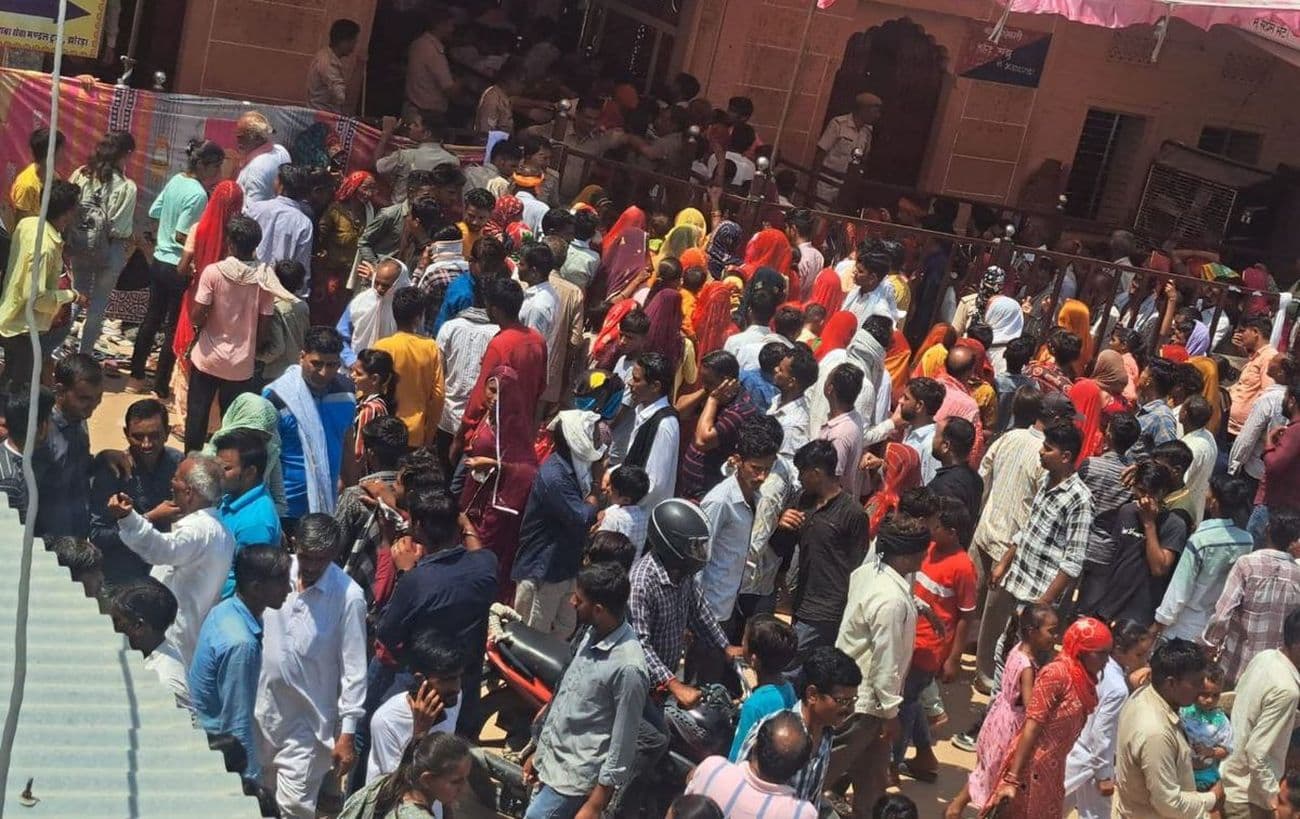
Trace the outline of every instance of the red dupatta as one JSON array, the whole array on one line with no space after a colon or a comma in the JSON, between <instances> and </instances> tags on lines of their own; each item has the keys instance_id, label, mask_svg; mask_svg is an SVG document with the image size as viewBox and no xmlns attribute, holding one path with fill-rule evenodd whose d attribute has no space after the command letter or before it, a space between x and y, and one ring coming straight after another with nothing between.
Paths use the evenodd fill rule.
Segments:
<instances>
[{"instance_id":1,"label":"red dupatta","mask_svg":"<svg viewBox=\"0 0 1300 819\"><path fill-rule=\"evenodd\" d=\"M739 269L743 280L748 282L760 267L771 267L789 280L787 292L794 293L799 292L799 283L795 279L792 270L792 251L786 236L782 231L772 228L767 228L760 231L752 237L745 249L744 260Z\"/></svg>"},{"instance_id":2,"label":"red dupatta","mask_svg":"<svg viewBox=\"0 0 1300 819\"><path fill-rule=\"evenodd\" d=\"M708 282L697 295L694 309L691 319L697 345L697 355L702 358L706 354L722 348L727 338L737 331L732 315L732 300L737 292L735 285L727 280Z\"/></svg>"},{"instance_id":3,"label":"red dupatta","mask_svg":"<svg viewBox=\"0 0 1300 819\"><path fill-rule=\"evenodd\" d=\"M821 271L814 281L809 303L819 304L826 309L828 316L840 310L845 296L840 278L833 266L828 266Z\"/></svg>"},{"instance_id":4,"label":"red dupatta","mask_svg":"<svg viewBox=\"0 0 1300 819\"><path fill-rule=\"evenodd\" d=\"M198 279L204 268L226 257L225 225L230 218L242 212L243 191L235 181L224 180L215 186L209 198L194 234L193 277L183 297L173 341L173 351L182 367L188 367L188 350L196 334L190 315L193 309Z\"/></svg>"}]
</instances>

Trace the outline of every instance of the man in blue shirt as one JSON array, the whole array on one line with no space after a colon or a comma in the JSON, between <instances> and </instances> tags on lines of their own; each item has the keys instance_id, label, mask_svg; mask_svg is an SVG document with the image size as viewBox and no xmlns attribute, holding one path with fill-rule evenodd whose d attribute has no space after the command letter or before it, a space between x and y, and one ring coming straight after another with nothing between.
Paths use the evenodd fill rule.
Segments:
<instances>
[{"instance_id":1,"label":"man in blue shirt","mask_svg":"<svg viewBox=\"0 0 1300 819\"><path fill-rule=\"evenodd\" d=\"M332 514L335 508L344 441L354 421L356 401L351 382L340 373L343 338L335 328L315 326L305 336L299 364L290 367L262 393L277 408L286 504L286 527L292 535L293 523L310 512Z\"/></svg>"},{"instance_id":2,"label":"man in blue shirt","mask_svg":"<svg viewBox=\"0 0 1300 819\"><path fill-rule=\"evenodd\" d=\"M209 737L229 735L241 744L247 759L242 777L255 793L262 773L255 742L254 709L257 696L262 654L262 615L265 609L279 609L290 592L290 556L284 549L259 546L240 550L235 559L237 594L215 606L204 621L188 675L188 684L194 711L200 725Z\"/></svg>"},{"instance_id":3,"label":"man in blue shirt","mask_svg":"<svg viewBox=\"0 0 1300 819\"><path fill-rule=\"evenodd\" d=\"M217 457L223 468L223 497L220 507L222 521L235 539L235 558L244 547L268 545L280 548L282 539L281 524L273 501L264 483L267 462L266 439L262 433L248 429L234 429L218 435L213 442ZM235 591L234 562L222 592L222 599L229 598Z\"/></svg>"}]
</instances>

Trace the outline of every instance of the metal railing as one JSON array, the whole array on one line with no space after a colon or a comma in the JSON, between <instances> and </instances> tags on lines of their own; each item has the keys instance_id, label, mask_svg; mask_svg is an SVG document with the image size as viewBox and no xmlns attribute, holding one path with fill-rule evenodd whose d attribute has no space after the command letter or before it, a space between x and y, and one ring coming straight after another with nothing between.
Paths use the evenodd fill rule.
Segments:
<instances>
[{"instance_id":1,"label":"metal railing","mask_svg":"<svg viewBox=\"0 0 1300 819\"><path fill-rule=\"evenodd\" d=\"M810 209L826 228L835 223L854 226L854 234L907 242L920 249L929 241L939 241L948 248L942 282L931 314L920 325L924 331L936 322L946 287L953 286L958 298L974 289L987 264L1023 274L1035 266L1050 271L1046 308L1035 311L1040 336L1054 325L1067 272L1074 274L1077 296L1089 306L1091 320L1095 325L1093 355L1105 347L1107 333L1119 326L1134 328L1139 312L1127 309L1113 324L1109 319L1125 276L1131 274L1130 299L1140 302L1155 289L1170 281L1185 295L1215 306L1209 327L1213 332L1231 297L1244 291L1240 283L1209 280L1189 275L1115 263L1099 259L1016 244L1014 227L1005 236L988 239L942 232L820 209ZM566 184L563 176L572 157L582 159L582 183L606 184L610 193L621 199L673 213L685 207L698 207L707 213L712 205L709 188L689 180L575 150L558 141L554 143L555 168L559 168L561 187L573 189L582 185ZM718 202L723 213L751 232L764 226L776 212L789 211L767 195L772 183L769 166L760 159L759 172L747 196L725 191ZM1271 306L1277 307L1279 294L1264 292ZM1103 278L1109 285L1100 289L1094 284ZM684 151L694 151L690 136ZM914 275L919 271L915 265L904 273ZM1160 342L1158 332L1151 344Z\"/></svg>"}]
</instances>

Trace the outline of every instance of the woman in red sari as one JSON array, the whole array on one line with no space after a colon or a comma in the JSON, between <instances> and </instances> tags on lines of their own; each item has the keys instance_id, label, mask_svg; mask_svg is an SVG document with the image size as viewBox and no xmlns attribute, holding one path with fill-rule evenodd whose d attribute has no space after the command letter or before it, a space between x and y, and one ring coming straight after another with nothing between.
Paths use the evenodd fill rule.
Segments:
<instances>
[{"instance_id":1,"label":"woman in red sari","mask_svg":"<svg viewBox=\"0 0 1300 819\"><path fill-rule=\"evenodd\" d=\"M858 320L853 313L846 311L839 311L829 316L823 327L820 344L814 355L819 362L831 351L845 348L856 333L858 326Z\"/></svg>"},{"instance_id":2,"label":"woman in red sari","mask_svg":"<svg viewBox=\"0 0 1300 819\"><path fill-rule=\"evenodd\" d=\"M191 316L199 277L204 268L226 257L225 225L230 218L242 212L243 192L235 181L225 180L215 185L198 224L192 233L193 247L183 254L178 268L182 274L190 276L189 285L182 300L173 341L173 348L177 365L173 372L171 387L178 415L172 419L174 428L184 429L190 361L187 353L197 334ZM219 427L220 415L215 414L213 419Z\"/></svg>"},{"instance_id":3,"label":"woman in red sari","mask_svg":"<svg viewBox=\"0 0 1300 819\"><path fill-rule=\"evenodd\" d=\"M595 291L598 296L615 302L619 295L628 296L639 286L637 279L643 275L648 275L649 253L645 214L640 208L633 206L626 209L603 239L601 262L597 277L604 285L604 289Z\"/></svg>"},{"instance_id":4,"label":"woman in red sari","mask_svg":"<svg viewBox=\"0 0 1300 819\"><path fill-rule=\"evenodd\" d=\"M1098 704L1097 679L1108 661L1112 640L1108 627L1097 619L1085 617L1072 624L1064 635L1062 652L1041 670L1035 682L1025 721L1003 765L999 783L991 799L991 804L1002 803L998 819L1026 819L1063 815L1065 763L1090 714Z\"/></svg>"},{"instance_id":5,"label":"woman in red sari","mask_svg":"<svg viewBox=\"0 0 1300 819\"><path fill-rule=\"evenodd\" d=\"M808 303L820 305L826 309L828 315L838 312L842 305L845 295L839 275L833 266L826 266L815 279Z\"/></svg>"},{"instance_id":6,"label":"woman in red sari","mask_svg":"<svg viewBox=\"0 0 1300 819\"><path fill-rule=\"evenodd\" d=\"M745 282L749 282L759 268L770 267L789 280L787 285L786 293L799 293L799 283L794 278L795 274L792 268L792 251L787 237L783 232L774 228L759 230L750 240L745 249L744 260L739 269L741 276Z\"/></svg>"},{"instance_id":7,"label":"woman in red sari","mask_svg":"<svg viewBox=\"0 0 1300 819\"><path fill-rule=\"evenodd\" d=\"M866 503L869 526L869 537L874 538L884 517L897 508L902 493L921 485L921 466L919 454L913 447L897 442L886 443L882 469L882 484Z\"/></svg>"},{"instance_id":8,"label":"woman in red sari","mask_svg":"<svg viewBox=\"0 0 1300 819\"><path fill-rule=\"evenodd\" d=\"M1076 463L1076 467L1080 466L1085 458L1099 454L1104 446L1103 423L1104 398L1102 388L1095 379L1085 378L1074 382L1067 392L1069 397L1080 417L1076 422L1082 434L1082 445Z\"/></svg>"},{"instance_id":9,"label":"woman in red sari","mask_svg":"<svg viewBox=\"0 0 1300 819\"><path fill-rule=\"evenodd\" d=\"M537 459L533 444L535 429L515 369L505 365L499 365L492 370L486 383L484 416L471 433L464 451L466 478L459 506L477 529L484 547L494 552L498 560L499 600L507 604L514 599L514 590L510 575L518 542L522 514L537 471Z\"/></svg>"},{"instance_id":10,"label":"woman in red sari","mask_svg":"<svg viewBox=\"0 0 1300 819\"><path fill-rule=\"evenodd\" d=\"M733 301L739 293L731 277L720 281L711 281L705 284L696 297L694 310L690 320L694 331L697 356L701 358L709 353L722 348L728 337L739 331L732 318L733 308Z\"/></svg>"}]
</instances>

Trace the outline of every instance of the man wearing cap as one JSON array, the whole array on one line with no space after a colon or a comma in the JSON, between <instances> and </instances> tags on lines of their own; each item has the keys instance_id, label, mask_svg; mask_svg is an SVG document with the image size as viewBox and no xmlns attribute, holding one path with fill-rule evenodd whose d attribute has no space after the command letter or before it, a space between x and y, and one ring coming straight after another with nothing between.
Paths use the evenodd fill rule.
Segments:
<instances>
[{"instance_id":1,"label":"man wearing cap","mask_svg":"<svg viewBox=\"0 0 1300 819\"><path fill-rule=\"evenodd\" d=\"M842 177L847 171L855 150L861 149L864 161L871 148L874 125L879 119L883 102L879 96L864 92L857 95L851 112L830 119L817 145L812 175L815 180L824 169ZM833 205L839 191L839 186L820 181L817 186L817 198L827 205Z\"/></svg>"},{"instance_id":2,"label":"man wearing cap","mask_svg":"<svg viewBox=\"0 0 1300 819\"><path fill-rule=\"evenodd\" d=\"M876 539L876 554L852 572L849 580L848 599L835 646L853 658L863 674L853 715L836 737L825 781L833 784L848 774L853 787L853 819L866 819L887 785L890 744L899 732L897 713L902 701L901 688L912 654L917 619L907 575L918 571L931 537L924 520L896 513L883 521Z\"/></svg>"}]
</instances>

